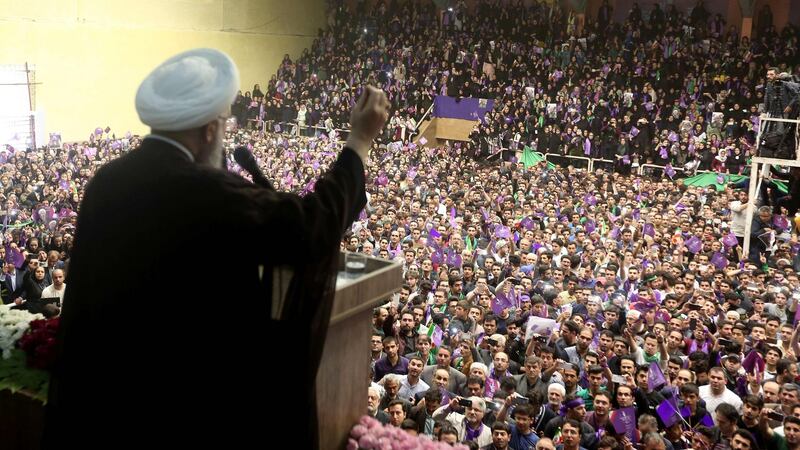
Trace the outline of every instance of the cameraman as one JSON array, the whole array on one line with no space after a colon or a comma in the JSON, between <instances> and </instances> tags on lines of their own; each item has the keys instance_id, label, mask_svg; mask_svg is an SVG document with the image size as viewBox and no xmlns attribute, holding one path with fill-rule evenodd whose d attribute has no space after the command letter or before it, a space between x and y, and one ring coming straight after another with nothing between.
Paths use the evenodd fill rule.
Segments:
<instances>
[{"instance_id":1,"label":"cameraman","mask_svg":"<svg viewBox=\"0 0 800 450\"><path fill-rule=\"evenodd\" d=\"M772 67L767 70L767 83L765 92L764 111L772 118L782 118L787 119L796 118L797 112L793 109L800 99L800 84L791 81L791 76L785 73L778 76L778 68ZM776 153L780 157L793 157L794 144L790 138L795 128L786 122L771 122L765 125L761 146Z\"/></svg>"}]
</instances>

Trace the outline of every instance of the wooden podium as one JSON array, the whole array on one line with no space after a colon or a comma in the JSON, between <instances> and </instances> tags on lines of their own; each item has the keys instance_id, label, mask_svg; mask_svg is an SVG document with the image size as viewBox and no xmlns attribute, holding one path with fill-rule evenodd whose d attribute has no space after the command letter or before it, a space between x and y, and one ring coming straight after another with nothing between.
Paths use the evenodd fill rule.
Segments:
<instances>
[{"instance_id":1,"label":"wooden podium","mask_svg":"<svg viewBox=\"0 0 800 450\"><path fill-rule=\"evenodd\" d=\"M351 428L366 411L367 391L369 384L369 347L373 309L387 302L391 294L398 291L402 284L402 266L398 263L368 257L365 272L353 280L344 276L344 253L340 257L340 270L337 282L331 319L316 383L319 424L320 450L344 450Z\"/></svg>"}]
</instances>

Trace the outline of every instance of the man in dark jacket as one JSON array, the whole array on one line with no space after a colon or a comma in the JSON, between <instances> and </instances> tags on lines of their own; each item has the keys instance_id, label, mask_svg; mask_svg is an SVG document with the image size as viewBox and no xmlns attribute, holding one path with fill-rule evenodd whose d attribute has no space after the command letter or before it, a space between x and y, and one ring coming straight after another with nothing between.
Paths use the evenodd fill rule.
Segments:
<instances>
[{"instance_id":1,"label":"man in dark jacket","mask_svg":"<svg viewBox=\"0 0 800 450\"><path fill-rule=\"evenodd\" d=\"M238 70L227 54L211 49L196 49L174 56L153 71L140 85L135 102L140 117L153 131L137 149L101 168L87 187L79 215L64 310L57 340L57 360L51 381L43 448L54 448L159 445L211 445L240 446L262 438L267 409L291 405L302 413L280 424L281 431L293 434L297 448L317 448L315 381L331 307L332 285L341 237L366 203L364 165L372 139L379 133L388 116L388 102L381 91L368 87L351 113L352 132L346 146L328 172L317 182L315 192L303 197L277 192L266 181L257 185L223 169L225 127L239 84ZM231 239L248 239L248 252L226 243ZM281 349L275 366L267 362L271 346ZM285 268L296 276L287 280Z\"/></svg>"}]
</instances>

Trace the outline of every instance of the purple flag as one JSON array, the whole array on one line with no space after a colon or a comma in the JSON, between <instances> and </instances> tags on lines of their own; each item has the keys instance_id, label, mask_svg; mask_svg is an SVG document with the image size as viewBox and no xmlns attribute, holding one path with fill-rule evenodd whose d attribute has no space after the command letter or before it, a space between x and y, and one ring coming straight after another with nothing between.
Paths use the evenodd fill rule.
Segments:
<instances>
[{"instance_id":1,"label":"purple flag","mask_svg":"<svg viewBox=\"0 0 800 450\"><path fill-rule=\"evenodd\" d=\"M665 384L666 384L666 379L660 366L658 362L651 362L648 372L648 390L652 392Z\"/></svg>"},{"instance_id":2,"label":"purple flag","mask_svg":"<svg viewBox=\"0 0 800 450\"><path fill-rule=\"evenodd\" d=\"M733 233L729 233L724 236L722 241L725 247L732 248L736 247L738 245L738 241L736 237Z\"/></svg>"},{"instance_id":3,"label":"purple flag","mask_svg":"<svg viewBox=\"0 0 800 450\"><path fill-rule=\"evenodd\" d=\"M726 257L720 252L715 252L710 261L716 268L720 270L724 269L728 265L728 261Z\"/></svg>"},{"instance_id":4,"label":"purple flag","mask_svg":"<svg viewBox=\"0 0 800 450\"><path fill-rule=\"evenodd\" d=\"M773 218L773 223L775 226L777 228L784 231L788 230L790 226L789 221L785 216L781 215L775 215Z\"/></svg>"},{"instance_id":5,"label":"purple flag","mask_svg":"<svg viewBox=\"0 0 800 450\"><path fill-rule=\"evenodd\" d=\"M643 234L652 237L654 237L655 233L653 225L649 223L645 223L643 229Z\"/></svg>"},{"instance_id":6,"label":"purple flag","mask_svg":"<svg viewBox=\"0 0 800 450\"><path fill-rule=\"evenodd\" d=\"M493 312L497 315L501 314L504 308L504 307L501 303L497 298L491 300L491 308Z\"/></svg>"},{"instance_id":7,"label":"purple flag","mask_svg":"<svg viewBox=\"0 0 800 450\"><path fill-rule=\"evenodd\" d=\"M437 347L441 346L441 345L443 341L443 331L438 325L434 325L434 327L433 331L431 335L431 342Z\"/></svg>"},{"instance_id":8,"label":"purple flag","mask_svg":"<svg viewBox=\"0 0 800 450\"><path fill-rule=\"evenodd\" d=\"M456 211L455 207L451 207L450 212L450 216L451 218L455 218L456 216Z\"/></svg>"},{"instance_id":9,"label":"purple flag","mask_svg":"<svg viewBox=\"0 0 800 450\"><path fill-rule=\"evenodd\" d=\"M520 225L527 230L532 230L534 226L534 222L530 217L526 217L521 220Z\"/></svg>"},{"instance_id":10,"label":"purple flag","mask_svg":"<svg viewBox=\"0 0 800 450\"><path fill-rule=\"evenodd\" d=\"M679 203L675 205L675 209L678 214L679 214L687 208L681 203Z\"/></svg>"},{"instance_id":11,"label":"purple flag","mask_svg":"<svg viewBox=\"0 0 800 450\"><path fill-rule=\"evenodd\" d=\"M451 253L447 258L447 264L452 267L459 267L459 269L462 265L462 259L461 255L456 252L451 252Z\"/></svg>"},{"instance_id":12,"label":"purple flag","mask_svg":"<svg viewBox=\"0 0 800 450\"><path fill-rule=\"evenodd\" d=\"M662 159L667 159L668 157L668 152L666 148L664 147L660 147L660 151L659 154Z\"/></svg>"},{"instance_id":13,"label":"purple flag","mask_svg":"<svg viewBox=\"0 0 800 450\"><path fill-rule=\"evenodd\" d=\"M590 155L591 151L591 143L589 139L587 138L586 138L583 145L584 153L586 156Z\"/></svg>"},{"instance_id":14,"label":"purple flag","mask_svg":"<svg viewBox=\"0 0 800 450\"><path fill-rule=\"evenodd\" d=\"M431 238L441 238L441 235L436 228L431 228L429 234Z\"/></svg>"},{"instance_id":15,"label":"purple flag","mask_svg":"<svg viewBox=\"0 0 800 450\"><path fill-rule=\"evenodd\" d=\"M595 231L596 227L594 222L590 220L588 220L584 225L586 234L590 234Z\"/></svg>"},{"instance_id":16,"label":"purple flag","mask_svg":"<svg viewBox=\"0 0 800 450\"><path fill-rule=\"evenodd\" d=\"M488 221L489 219L489 212L483 207L481 207L480 210L484 221Z\"/></svg>"},{"instance_id":17,"label":"purple flag","mask_svg":"<svg viewBox=\"0 0 800 450\"><path fill-rule=\"evenodd\" d=\"M675 396L664 400L656 407L656 411L659 416L667 429L682 420L678 411L677 400Z\"/></svg>"},{"instance_id":18,"label":"purple flag","mask_svg":"<svg viewBox=\"0 0 800 450\"><path fill-rule=\"evenodd\" d=\"M424 145L427 144L428 141L427 140L425 137L423 137L418 140L418 141L420 145Z\"/></svg>"},{"instance_id":19,"label":"purple flag","mask_svg":"<svg viewBox=\"0 0 800 450\"><path fill-rule=\"evenodd\" d=\"M635 441L635 432L637 424L635 412L635 407L626 407L611 412L610 416L610 420L614 428L615 433L619 435L624 433L632 443Z\"/></svg>"},{"instance_id":20,"label":"purple flag","mask_svg":"<svg viewBox=\"0 0 800 450\"><path fill-rule=\"evenodd\" d=\"M617 239L617 238L619 234L620 230L618 226L614 226L616 227L613 227L610 233L610 237L613 239Z\"/></svg>"},{"instance_id":21,"label":"purple flag","mask_svg":"<svg viewBox=\"0 0 800 450\"><path fill-rule=\"evenodd\" d=\"M677 142L679 138L677 132L676 134L673 130L672 132L670 132L668 136L668 140L672 142Z\"/></svg>"},{"instance_id":22,"label":"purple flag","mask_svg":"<svg viewBox=\"0 0 800 450\"><path fill-rule=\"evenodd\" d=\"M437 265L437 266L441 264L443 260L443 255L441 251L442 250L438 250L434 252L433 252L430 257L432 264Z\"/></svg>"},{"instance_id":23,"label":"purple flag","mask_svg":"<svg viewBox=\"0 0 800 450\"><path fill-rule=\"evenodd\" d=\"M635 137L639 134L640 130L634 126L633 128L632 126L629 133L631 137Z\"/></svg>"},{"instance_id":24,"label":"purple flag","mask_svg":"<svg viewBox=\"0 0 800 450\"><path fill-rule=\"evenodd\" d=\"M665 173L670 179L674 179L673 178L676 173L676 172L670 163L665 166Z\"/></svg>"},{"instance_id":25,"label":"purple flag","mask_svg":"<svg viewBox=\"0 0 800 450\"><path fill-rule=\"evenodd\" d=\"M388 177L384 174L380 174L376 180L376 184L379 186L384 186L388 184Z\"/></svg>"},{"instance_id":26,"label":"purple flag","mask_svg":"<svg viewBox=\"0 0 800 450\"><path fill-rule=\"evenodd\" d=\"M628 165L632 164L631 163L629 155L623 155L622 160L623 164Z\"/></svg>"},{"instance_id":27,"label":"purple flag","mask_svg":"<svg viewBox=\"0 0 800 450\"><path fill-rule=\"evenodd\" d=\"M699 253L702 248L702 241L698 237L693 235L688 239L685 243L686 248L692 253Z\"/></svg>"},{"instance_id":28,"label":"purple flag","mask_svg":"<svg viewBox=\"0 0 800 450\"><path fill-rule=\"evenodd\" d=\"M584 197L584 201L587 205L592 206L596 205L597 203L597 199L594 195L588 194Z\"/></svg>"},{"instance_id":29,"label":"purple flag","mask_svg":"<svg viewBox=\"0 0 800 450\"><path fill-rule=\"evenodd\" d=\"M495 233L496 237L501 238L510 238L511 234L509 228L504 226L499 226L495 231Z\"/></svg>"},{"instance_id":30,"label":"purple flag","mask_svg":"<svg viewBox=\"0 0 800 450\"><path fill-rule=\"evenodd\" d=\"M754 374L756 373L763 373L765 366L765 362L763 358L759 352L753 349L747 356L742 363L742 366L746 373Z\"/></svg>"},{"instance_id":31,"label":"purple flag","mask_svg":"<svg viewBox=\"0 0 800 450\"><path fill-rule=\"evenodd\" d=\"M635 208L632 212L632 216L634 220L638 221L639 220L641 216L640 215L641 213L639 208Z\"/></svg>"}]
</instances>

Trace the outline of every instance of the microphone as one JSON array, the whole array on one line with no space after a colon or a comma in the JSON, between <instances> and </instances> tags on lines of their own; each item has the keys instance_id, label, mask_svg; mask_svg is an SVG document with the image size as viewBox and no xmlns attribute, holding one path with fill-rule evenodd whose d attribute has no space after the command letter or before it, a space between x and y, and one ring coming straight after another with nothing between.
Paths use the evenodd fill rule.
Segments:
<instances>
[{"instance_id":1,"label":"microphone","mask_svg":"<svg viewBox=\"0 0 800 450\"><path fill-rule=\"evenodd\" d=\"M245 146L240 146L234 149L233 155L234 159L238 165L251 175L254 184L270 189L274 189L271 183L263 174L259 168L253 155Z\"/></svg>"}]
</instances>

